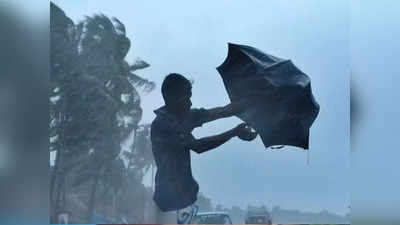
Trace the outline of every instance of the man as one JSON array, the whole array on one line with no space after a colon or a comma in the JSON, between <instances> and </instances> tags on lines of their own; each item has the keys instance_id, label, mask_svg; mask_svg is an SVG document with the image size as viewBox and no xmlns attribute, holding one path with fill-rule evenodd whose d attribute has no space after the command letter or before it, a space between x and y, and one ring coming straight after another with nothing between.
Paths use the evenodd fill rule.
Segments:
<instances>
[{"instance_id":1,"label":"man","mask_svg":"<svg viewBox=\"0 0 400 225\"><path fill-rule=\"evenodd\" d=\"M199 109L191 109L191 82L183 76L179 74L174 73L169 75L164 79L161 90L166 105L154 111L156 113L156 117L151 126L151 135L152 149L157 167L157 171L155 179L155 187L154 200L158 207L158 214L157 223L177 223L177 214L172 212L183 209L191 206L197 199L199 187L192 175L191 168L190 149L199 154L216 148L236 136L244 140L251 141L258 135L250 130L245 124L241 124L230 130L218 135L197 139L191 134L194 128L202 126L202 124L218 119L232 116L244 110L248 101L243 101L229 104L223 107L219 107L207 110L203 108Z\"/></svg>"}]
</instances>

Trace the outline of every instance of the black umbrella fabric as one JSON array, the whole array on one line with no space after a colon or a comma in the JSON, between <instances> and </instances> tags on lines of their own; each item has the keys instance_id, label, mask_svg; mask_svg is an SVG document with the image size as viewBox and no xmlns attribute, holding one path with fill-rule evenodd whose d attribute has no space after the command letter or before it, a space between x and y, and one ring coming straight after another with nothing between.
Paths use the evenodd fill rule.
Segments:
<instances>
[{"instance_id":1,"label":"black umbrella fabric","mask_svg":"<svg viewBox=\"0 0 400 225\"><path fill-rule=\"evenodd\" d=\"M255 48L248 46L228 43L228 55L225 60L217 69L222 78L230 99L233 102L247 98L255 100L255 104L250 105L243 113L236 115L254 129L260 136L266 148L287 145L299 147L305 149L309 149L309 130L319 112L319 106L312 95L310 78L296 67L291 60L282 59L265 53Z\"/></svg>"}]
</instances>

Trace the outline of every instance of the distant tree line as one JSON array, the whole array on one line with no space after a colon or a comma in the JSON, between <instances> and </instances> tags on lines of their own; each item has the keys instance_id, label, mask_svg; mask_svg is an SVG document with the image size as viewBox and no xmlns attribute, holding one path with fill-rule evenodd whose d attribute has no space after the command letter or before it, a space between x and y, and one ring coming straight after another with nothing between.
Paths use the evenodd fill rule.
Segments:
<instances>
[{"instance_id":1,"label":"distant tree line","mask_svg":"<svg viewBox=\"0 0 400 225\"><path fill-rule=\"evenodd\" d=\"M326 210L319 212L306 212L299 210L294 210L284 209L277 206L270 208L264 205L260 205L258 206L249 204L244 209L239 206L225 207L220 204L214 205L211 199L207 197L202 193L199 193L198 199L196 203L199 207L199 212L225 212L229 214L231 219L234 224L241 224L245 223L248 216L255 215L264 215L269 221L269 223L290 224L324 224L328 221L333 224L349 224L350 219L349 214L343 216L337 215Z\"/></svg>"}]
</instances>

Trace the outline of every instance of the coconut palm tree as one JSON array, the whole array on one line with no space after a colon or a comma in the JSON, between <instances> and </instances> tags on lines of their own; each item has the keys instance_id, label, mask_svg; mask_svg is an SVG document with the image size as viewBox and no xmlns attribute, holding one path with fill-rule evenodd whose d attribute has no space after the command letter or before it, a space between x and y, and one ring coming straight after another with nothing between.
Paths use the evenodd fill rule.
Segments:
<instances>
[{"instance_id":1,"label":"coconut palm tree","mask_svg":"<svg viewBox=\"0 0 400 225\"><path fill-rule=\"evenodd\" d=\"M98 187L102 184L111 183L115 190L120 182L110 179L111 174L124 174L125 167L121 167L120 145L130 134L134 130L138 129L138 125L142 115L142 110L140 106L140 96L137 88L141 87L148 92L154 89L154 83L137 75L135 71L150 66L140 59L131 66L125 59L130 47L130 41L127 37L124 25L116 18L111 19L103 15L95 15L87 18L75 25L65 14L61 9L51 2L51 59L50 122L50 151L56 152L56 158L52 173L50 197L55 210L65 206L66 180L68 175L74 178L73 184L78 185L90 180L92 181L88 206L87 219L91 216L96 204L96 198ZM53 199L55 189L57 189L56 200Z\"/></svg>"}]
</instances>

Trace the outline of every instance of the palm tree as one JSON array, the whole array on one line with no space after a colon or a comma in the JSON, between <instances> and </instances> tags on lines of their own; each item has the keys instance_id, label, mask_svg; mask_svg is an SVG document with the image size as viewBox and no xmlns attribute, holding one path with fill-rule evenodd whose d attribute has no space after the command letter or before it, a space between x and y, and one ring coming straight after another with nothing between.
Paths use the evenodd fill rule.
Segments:
<instances>
[{"instance_id":1,"label":"palm tree","mask_svg":"<svg viewBox=\"0 0 400 225\"><path fill-rule=\"evenodd\" d=\"M141 60L130 66L124 59L130 48L130 41L126 36L124 25L116 18L110 19L102 14L88 17L76 25L68 18L62 10L51 2L51 72L50 111L50 127L51 131L50 150L57 152L51 181L50 194L51 202L55 204L55 212L60 205L65 206L65 195L67 174L74 178L74 184L79 185L88 180L92 180L87 216L87 220L91 216L95 207L97 190L100 184L111 182L116 194L120 183L109 179L110 174L124 174L120 162L121 143L127 138L132 131L138 129L138 125L142 115L142 110L140 106L140 96L136 88L141 87L147 92L154 89L155 84L133 73L136 70L146 68L149 64ZM53 198L55 186L58 192L56 202ZM64 198L63 204L58 203Z\"/></svg>"}]
</instances>

